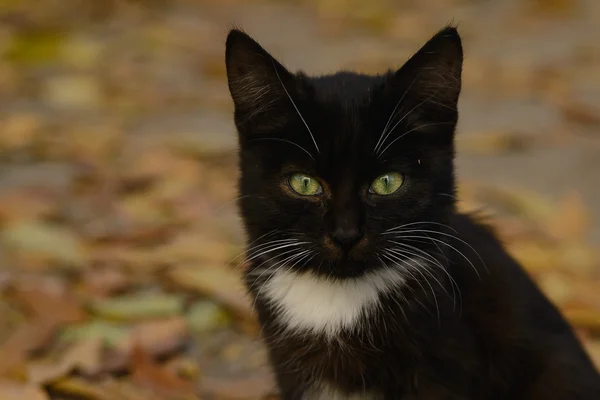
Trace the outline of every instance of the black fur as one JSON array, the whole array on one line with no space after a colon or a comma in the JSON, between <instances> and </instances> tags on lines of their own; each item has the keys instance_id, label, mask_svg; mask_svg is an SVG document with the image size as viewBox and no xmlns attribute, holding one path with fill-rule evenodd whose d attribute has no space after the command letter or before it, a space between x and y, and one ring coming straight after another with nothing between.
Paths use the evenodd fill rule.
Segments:
<instances>
[{"instance_id":1,"label":"black fur","mask_svg":"<svg viewBox=\"0 0 600 400\"><path fill-rule=\"evenodd\" d=\"M240 145L240 209L249 238L247 286L256 299L258 313L283 399L300 399L315 380L328 383L345 393L376 391L388 399L600 399L600 378L568 324L488 230L469 216L458 214L455 207L454 134L458 117L457 103L461 87L462 43L455 28L448 27L439 32L399 69L377 77L345 72L319 77L290 73L247 34L232 29L226 43L226 63ZM303 250L307 256L285 263L285 267L316 274L325 279L354 279L380 268L406 268L407 284L381 299L381 307L364 319L366 328L342 333L338 340L281 330L272 306L259 295L260 288L281 261ZM420 270L411 269L397 258L381 257L395 247L386 231L403 224L405 232L391 239L412 246L416 254L437 260ZM287 182L288 175L299 172L318 178L324 189L322 195L305 197L293 193ZM375 177L388 172L401 172L406 180L398 192L388 196L377 196L367 190ZM306 243L301 246L276 250L270 241L293 238ZM336 239L339 232L356 237L355 244L348 246Z\"/></svg>"}]
</instances>

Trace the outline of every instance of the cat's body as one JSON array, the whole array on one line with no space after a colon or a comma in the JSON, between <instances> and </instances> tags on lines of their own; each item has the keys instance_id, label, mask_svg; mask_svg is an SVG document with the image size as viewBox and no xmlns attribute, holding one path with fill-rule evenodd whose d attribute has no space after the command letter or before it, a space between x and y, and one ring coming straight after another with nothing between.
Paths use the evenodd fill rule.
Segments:
<instances>
[{"instance_id":1,"label":"cat's body","mask_svg":"<svg viewBox=\"0 0 600 400\"><path fill-rule=\"evenodd\" d=\"M324 398L355 399L499 399L596 399L599 394L598 378L587 357L556 310L537 289L521 269L504 251L489 232L466 216L456 216L451 224L460 236L481 254L489 271L480 270L481 280L457 253L449 253L449 271L462 293L456 293L456 302L436 286L437 307L426 283L413 289L421 304L407 295L399 296L394 289L380 297L377 306L364 308L364 312L355 322L356 329L351 334L345 331L331 336L299 330L297 325L290 326L281 315L286 306L265 294L258 299L260 318L282 388L291 390L282 398L297 399L306 389L310 394L320 382L340 392L336 398L327 391ZM353 308L344 309L334 304L336 291L312 293L312 302L321 300L326 308L331 307L341 314L345 311L355 314ZM465 254L473 253L468 246L458 243L456 248ZM274 310L267 306L269 301L282 307ZM287 283L281 290L289 289L294 284ZM369 396L360 396L364 387ZM341 397L350 393L356 397Z\"/></svg>"},{"instance_id":2,"label":"cat's body","mask_svg":"<svg viewBox=\"0 0 600 400\"><path fill-rule=\"evenodd\" d=\"M346 73L316 78L291 74L243 32L232 31L227 42L227 65L230 89L236 106L236 123L240 136L240 207L249 238L246 283L253 296L283 399L396 399L400 400L475 399L600 399L600 378L566 322L484 225L455 211L453 135L458 116L456 108L460 87L462 51L457 31L449 27L434 37L397 72L375 77Z\"/></svg>"}]
</instances>

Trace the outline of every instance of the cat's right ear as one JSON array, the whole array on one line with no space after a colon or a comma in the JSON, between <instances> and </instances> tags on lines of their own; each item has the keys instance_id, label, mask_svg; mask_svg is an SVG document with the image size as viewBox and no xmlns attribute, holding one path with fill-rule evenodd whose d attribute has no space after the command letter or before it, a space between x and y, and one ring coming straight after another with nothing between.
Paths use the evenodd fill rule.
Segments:
<instances>
[{"instance_id":1,"label":"cat's right ear","mask_svg":"<svg viewBox=\"0 0 600 400\"><path fill-rule=\"evenodd\" d=\"M296 92L294 76L254 40L248 34L234 28L229 34L226 41L226 66L229 88L235 107L235 116L237 125L255 122L255 130L261 127L272 126L283 120L287 113L290 104L287 96L294 96Z\"/></svg>"}]
</instances>

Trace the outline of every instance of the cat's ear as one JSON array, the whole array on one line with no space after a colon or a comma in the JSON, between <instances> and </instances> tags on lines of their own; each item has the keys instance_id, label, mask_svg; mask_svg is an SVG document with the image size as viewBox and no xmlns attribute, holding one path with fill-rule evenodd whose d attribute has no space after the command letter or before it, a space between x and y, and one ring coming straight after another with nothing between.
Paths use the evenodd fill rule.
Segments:
<instances>
[{"instance_id":1,"label":"cat's ear","mask_svg":"<svg viewBox=\"0 0 600 400\"><path fill-rule=\"evenodd\" d=\"M234 28L229 34L226 41L226 66L229 88L235 107L236 120L243 123L259 119L261 123L273 124L281 121L290 105L288 96L296 94L296 83L293 75L254 40L248 34Z\"/></svg>"},{"instance_id":2,"label":"cat's ear","mask_svg":"<svg viewBox=\"0 0 600 400\"><path fill-rule=\"evenodd\" d=\"M437 33L397 71L392 79L395 85L410 99L417 99L425 105L429 104L433 105L437 104L447 108L456 109L458 99L461 89L461 78L463 59L463 53L460 35L455 27L448 26Z\"/></svg>"}]
</instances>

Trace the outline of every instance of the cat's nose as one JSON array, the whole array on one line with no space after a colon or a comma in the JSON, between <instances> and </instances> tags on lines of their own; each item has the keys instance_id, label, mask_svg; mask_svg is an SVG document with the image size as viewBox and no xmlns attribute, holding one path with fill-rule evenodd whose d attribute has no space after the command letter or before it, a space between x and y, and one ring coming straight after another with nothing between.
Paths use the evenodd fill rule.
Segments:
<instances>
[{"instance_id":1,"label":"cat's nose","mask_svg":"<svg viewBox=\"0 0 600 400\"><path fill-rule=\"evenodd\" d=\"M344 228L338 227L331 235L334 242L341 247L349 248L355 245L362 238L362 234L358 228L350 228L346 227Z\"/></svg>"}]
</instances>

